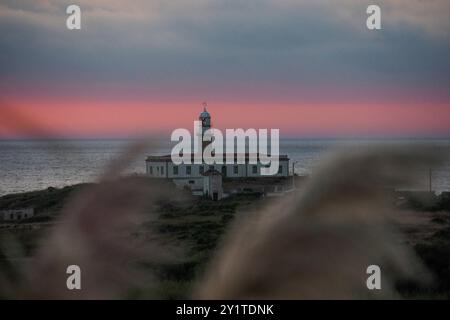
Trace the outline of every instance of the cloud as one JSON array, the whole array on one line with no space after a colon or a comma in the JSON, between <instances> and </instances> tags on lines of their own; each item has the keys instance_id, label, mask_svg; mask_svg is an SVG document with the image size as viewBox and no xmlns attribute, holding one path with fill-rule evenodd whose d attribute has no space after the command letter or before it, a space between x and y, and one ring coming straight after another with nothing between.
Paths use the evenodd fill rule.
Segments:
<instances>
[{"instance_id":1,"label":"cloud","mask_svg":"<svg viewBox=\"0 0 450 320\"><path fill-rule=\"evenodd\" d=\"M4 79L13 79L18 83L42 81L52 83L83 83L90 86L100 83L120 83L132 86L154 86L166 91L181 90L187 85L198 84L199 90L231 91L236 87L272 86L293 96L300 86L306 90L310 88L340 86L350 94L355 86L365 95L378 87L381 94L393 85L403 90L407 88L431 88L443 96L450 84L450 40L450 3L444 0L424 1L377 1L382 9L383 31L371 32L365 28L366 8L371 1L344 0L340 1L249 0L244 2L200 0L141 1L76 0L82 9L83 24L81 32L72 32L65 29L65 8L74 1L18 1L6 0L0 6L0 66Z\"/></svg>"}]
</instances>

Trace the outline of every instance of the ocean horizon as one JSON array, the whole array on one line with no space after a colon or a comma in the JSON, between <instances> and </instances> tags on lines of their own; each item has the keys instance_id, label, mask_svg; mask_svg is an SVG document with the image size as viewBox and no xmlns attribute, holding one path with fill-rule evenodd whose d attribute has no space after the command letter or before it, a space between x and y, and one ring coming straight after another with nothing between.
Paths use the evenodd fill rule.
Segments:
<instances>
[{"instance_id":1,"label":"ocean horizon","mask_svg":"<svg viewBox=\"0 0 450 320\"><path fill-rule=\"evenodd\" d=\"M40 190L52 187L58 188L79 183L95 182L113 160L118 158L137 139L127 138L114 139L110 138L92 138L88 139L9 139L0 140L0 197L8 194ZM288 155L294 165L295 173L299 175L308 175L313 174L315 166L325 157L341 147L359 148L382 144L393 145L426 144L450 149L450 139L439 138L433 139L420 138L386 139L333 139L311 138L289 138L280 138L280 154ZM175 144L162 139L155 139L153 144L158 146L144 152L130 163L124 174L145 174L145 157L151 154L157 155L170 154L171 147ZM432 189L438 193L445 191L450 191L450 161L446 161L443 166L432 170ZM427 171L423 176L423 182L414 188L422 190L429 190L429 177Z\"/></svg>"}]
</instances>

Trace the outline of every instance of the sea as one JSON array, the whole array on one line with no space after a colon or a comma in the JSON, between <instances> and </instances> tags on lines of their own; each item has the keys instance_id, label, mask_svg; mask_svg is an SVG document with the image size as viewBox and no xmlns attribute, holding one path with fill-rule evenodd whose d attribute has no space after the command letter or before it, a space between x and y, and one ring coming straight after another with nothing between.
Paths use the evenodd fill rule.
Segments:
<instances>
[{"instance_id":1,"label":"sea","mask_svg":"<svg viewBox=\"0 0 450 320\"><path fill-rule=\"evenodd\" d=\"M103 174L110 163L125 153L136 142L132 140L89 139L81 140L0 140L0 196L8 194L45 189L49 187L61 187L84 182L95 182ZM310 175L322 159L341 147L361 148L380 143L392 145L417 144L428 144L450 149L450 140L364 140L296 139L280 139L280 153L288 155L294 165L295 173L301 175ZM145 174L145 156L152 154L161 155L170 153L172 145L157 140L159 147L147 150L132 159L123 174ZM432 189L438 193L450 190L450 162L446 161L442 167L432 169ZM423 185L419 184L419 189L427 190L429 186L429 171L423 174Z\"/></svg>"}]
</instances>

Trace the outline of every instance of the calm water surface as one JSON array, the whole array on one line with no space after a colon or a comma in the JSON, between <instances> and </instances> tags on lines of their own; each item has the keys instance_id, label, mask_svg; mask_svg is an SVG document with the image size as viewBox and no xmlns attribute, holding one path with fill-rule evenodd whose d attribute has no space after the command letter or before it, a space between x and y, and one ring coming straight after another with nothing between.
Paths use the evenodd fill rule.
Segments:
<instances>
[{"instance_id":1,"label":"calm water surface","mask_svg":"<svg viewBox=\"0 0 450 320\"><path fill-rule=\"evenodd\" d=\"M11 140L7 141L0 141L0 195L11 193L43 189L50 187L60 187L77 183L95 181L109 163L123 153L133 141L121 140L63 140L41 141L26 141ZM288 155L295 163L295 172L304 175L311 173L318 161L330 151L341 145L352 146L356 148L365 146L378 142L357 140L351 141L321 140L287 139L280 141L280 153ZM433 187L438 191L450 191L450 163L446 163L443 167L433 171ZM170 153L170 144L151 152L151 150L137 158L127 169L127 173L145 173L145 156L150 153L157 154L165 154ZM406 143L417 143L424 142L446 147L450 149L450 140L425 140ZM428 180L425 174L422 182L425 190ZM389 141L388 144L402 144L406 141Z\"/></svg>"}]
</instances>

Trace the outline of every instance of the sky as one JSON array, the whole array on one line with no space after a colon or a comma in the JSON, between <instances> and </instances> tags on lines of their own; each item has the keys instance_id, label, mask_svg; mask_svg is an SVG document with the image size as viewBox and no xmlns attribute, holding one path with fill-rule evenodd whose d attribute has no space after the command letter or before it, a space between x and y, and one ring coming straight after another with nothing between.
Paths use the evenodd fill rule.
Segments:
<instances>
[{"instance_id":1,"label":"sky","mask_svg":"<svg viewBox=\"0 0 450 320\"><path fill-rule=\"evenodd\" d=\"M168 133L177 128L191 129L206 100L213 119L213 125L219 128L279 128L282 136L315 137L367 136L450 137L450 2L446 0L369 0L245 0L127 0L0 0L0 138L46 135L61 137L131 136L137 134ZM366 28L366 6L377 3L382 9L382 30L371 31ZM82 30L73 31L66 29L66 7L71 4L78 4L82 11Z\"/></svg>"}]
</instances>

